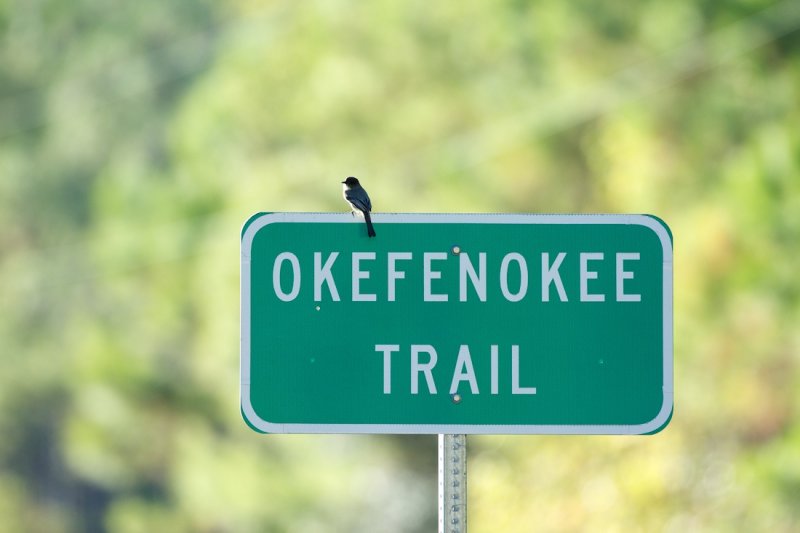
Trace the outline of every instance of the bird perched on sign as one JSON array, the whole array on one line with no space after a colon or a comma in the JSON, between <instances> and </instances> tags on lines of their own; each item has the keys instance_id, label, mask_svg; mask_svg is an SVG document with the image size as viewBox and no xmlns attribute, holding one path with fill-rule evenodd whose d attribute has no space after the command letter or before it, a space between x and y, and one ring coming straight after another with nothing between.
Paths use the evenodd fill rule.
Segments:
<instances>
[{"instance_id":1,"label":"bird perched on sign","mask_svg":"<svg viewBox=\"0 0 800 533\"><path fill-rule=\"evenodd\" d=\"M343 184L343 196L350 206L354 215L358 215L364 218L366 223L368 235L370 237L375 237L376 235L372 224L370 212L371 212L371 201L365 189L360 184L357 178L351 176L341 183Z\"/></svg>"}]
</instances>

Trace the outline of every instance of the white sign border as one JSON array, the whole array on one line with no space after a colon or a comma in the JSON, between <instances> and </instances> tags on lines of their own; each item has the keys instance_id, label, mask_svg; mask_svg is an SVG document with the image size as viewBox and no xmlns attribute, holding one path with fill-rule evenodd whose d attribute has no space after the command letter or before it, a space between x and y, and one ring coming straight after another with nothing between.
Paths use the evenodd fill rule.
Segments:
<instances>
[{"instance_id":1,"label":"white sign border","mask_svg":"<svg viewBox=\"0 0 800 533\"><path fill-rule=\"evenodd\" d=\"M673 351L673 252L671 238L664 225L654 217L642 214L572 214L568 215L546 214L373 214L372 219L377 224L410 223L448 223L457 224L470 223L493 224L584 224L639 225L649 228L657 235L662 245L663 261L663 402L659 413L651 421L636 425L526 425L424 424L314 424L272 423L262 419L255 411L251 403L250 370L251 307L250 302L251 285L250 260L253 240L258 231L268 224L301 222L344 223L364 223L348 214L316 213L260 213L250 218L244 228L241 240L240 316L241 325L240 348L240 406L246 421L260 432L280 434L340 434L344 433L373 434L499 434L576 435L623 435L652 433L663 427L672 415L674 398Z\"/></svg>"}]
</instances>

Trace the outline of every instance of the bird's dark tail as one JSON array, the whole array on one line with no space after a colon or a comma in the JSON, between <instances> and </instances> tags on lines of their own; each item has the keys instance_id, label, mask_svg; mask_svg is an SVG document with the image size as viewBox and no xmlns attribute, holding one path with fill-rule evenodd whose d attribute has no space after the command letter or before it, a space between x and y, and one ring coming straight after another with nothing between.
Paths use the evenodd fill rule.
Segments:
<instances>
[{"instance_id":1,"label":"bird's dark tail","mask_svg":"<svg viewBox=\"0 0 800 533\"><path fill-rule=\"evenodd\" d=\"M367 227L368 235L370 237L374 237L376 236L371 219L371 217L369 212L364 212L364 216Z\"/></svg>"}]
</instances>

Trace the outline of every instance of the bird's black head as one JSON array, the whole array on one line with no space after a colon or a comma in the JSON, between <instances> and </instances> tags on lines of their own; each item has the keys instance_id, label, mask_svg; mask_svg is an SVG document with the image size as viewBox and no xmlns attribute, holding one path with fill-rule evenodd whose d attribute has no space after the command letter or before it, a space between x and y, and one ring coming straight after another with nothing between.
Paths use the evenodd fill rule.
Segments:
<instances>
[{"instance_id":1,"label":"bird's black head","mask_svg":"<svg viewBox=\"0 0 800 533\"><path fill-rule=\"evenodd\" d=\"M349 187L359 186L359 182L357 178L350 176L345 181L341 182Z\"/></svg>"}]
</instances>

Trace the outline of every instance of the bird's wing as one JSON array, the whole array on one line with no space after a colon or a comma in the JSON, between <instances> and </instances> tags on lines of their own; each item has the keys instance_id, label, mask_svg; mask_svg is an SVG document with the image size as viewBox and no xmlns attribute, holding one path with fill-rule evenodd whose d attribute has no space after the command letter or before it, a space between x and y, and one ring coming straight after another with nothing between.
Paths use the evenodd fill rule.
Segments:
<instances>
[{"instance_id":1,"label":"bird's wing","mask_svg":"<svg viewBox=\"0 0 800 533\"><path fill-rule=\"evenodd\" d=\"M363 191L351 191L346 191L345 196L346 200L352 204L355 207L363 212L371 212L371 202L368 195Z\"/></svg>"}]
</instances>

